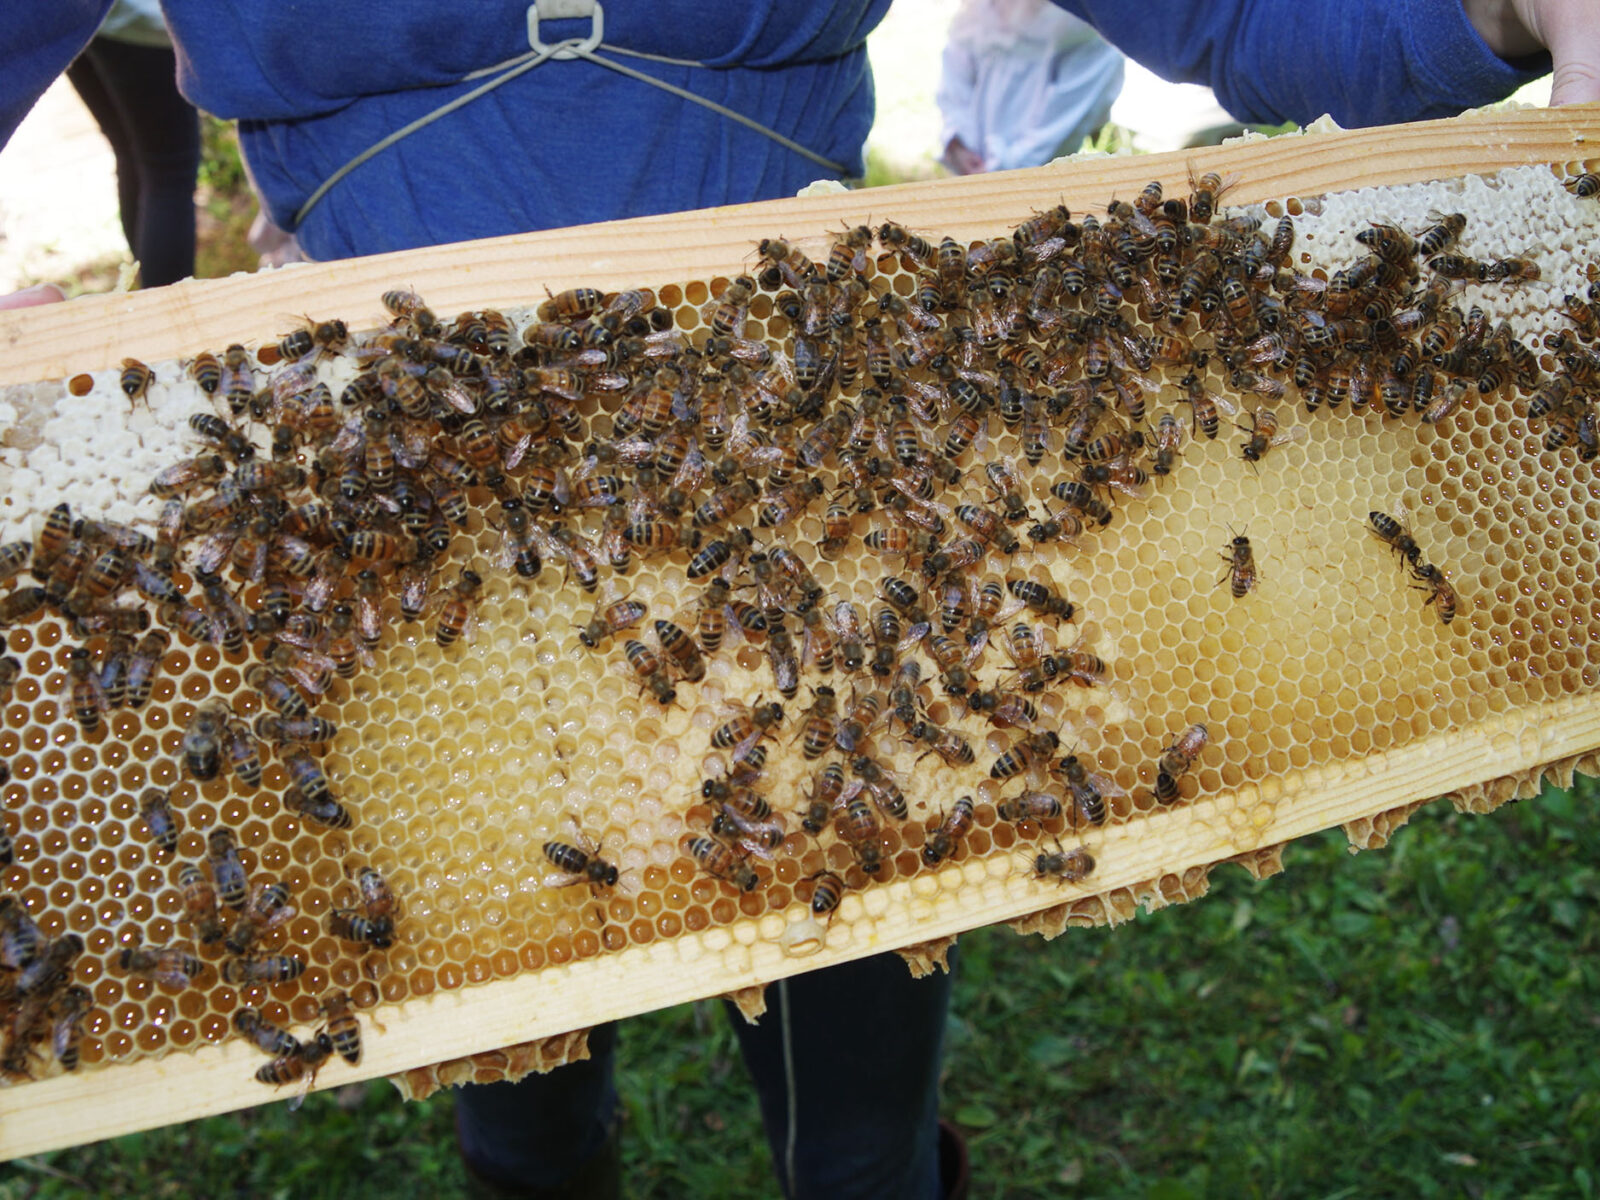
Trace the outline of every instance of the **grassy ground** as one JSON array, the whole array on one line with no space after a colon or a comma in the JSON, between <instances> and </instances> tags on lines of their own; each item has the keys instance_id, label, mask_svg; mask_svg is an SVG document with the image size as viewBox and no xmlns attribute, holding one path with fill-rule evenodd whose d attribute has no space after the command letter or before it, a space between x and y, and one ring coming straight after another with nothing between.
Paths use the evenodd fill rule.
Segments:
<instances>
[{"instance_id":1,"label":"grassy ground","mask_svg":"<svg viewBox=\"0 0 1600 1200\"><path fill-rule=\"evenodd\" d=\"M963 937L944 1086L944 1110L968 1133L978 1197L1323 1197L1587 1197L1595 1194L1600 1138L1600 833L1592 780L1571 793L1552 792L1488 818L1460 817L1441 805L1423 811L1386 852L1351 857L1334 833L1291 847L1286 875L1261 884L1225 867L1205 902L1161 911L1120 930L1072 931L1054 944L991 929ZM384 1083L313 1097L294 1115L282 1104L0 1166L0 1197L243 1195L374 1197L417 1193L462 1194L447 1099L405 1106ZM764 1197L776 1194L758 1120L731 1032L713 1006L684 1006L627 1022L621 1052L630 1196Z\"/></svg>"}]
</instances>

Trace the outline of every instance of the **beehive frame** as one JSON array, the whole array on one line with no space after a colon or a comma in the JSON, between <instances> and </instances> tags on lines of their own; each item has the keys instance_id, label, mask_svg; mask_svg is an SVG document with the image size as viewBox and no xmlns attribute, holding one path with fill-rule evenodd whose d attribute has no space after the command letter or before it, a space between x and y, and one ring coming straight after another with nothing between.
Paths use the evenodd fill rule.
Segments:
<instances>
[{"instance_id":1,"label":"beehive frame","mask_svg":"<svg viewBox=\"0 0 1600 1200\"><path fill-rule=\"evenodd\" d=\"M1238 172L1242 181L1230 201L1316 193L1364 184L1399 183L1525 163L1581 160L1600 131L1600 116L1591 109L1505 114L1356 134L1332 134L1185 154L1110 162L731 209L715 214L665 217L169 289L0 318L0 343L9 346L0 380L49 379L114 363L133 349L152 361L268 334L259 315L310 309L376 325L375 296L399 280L415 287L441 308L527 303L538 284L611 287L734 274L747 266L753 241L772 234L832 229L877 215L963 236L984 236L1055 202L1085 209L1160 177L1176 188L1190 169ZM667 1004L761 984L798 970L948 935L1071 901L1081 917L1125 915L1138 895L1168 900L1198 893L1209 865L1238 854L1238 844L1178 811L1107 829L1093 839L1101 866L1088 887L1056 891L995 860L977 860L871 890L846 902L860 905L864 934L807 959L790 958L776 944L785 922L775 914L383 1009L384 1035L368 1038L367 1057L358 1071L332 1066L319 1083L333 1085L558 1033ZM1581 696L1495 716L1362 760L1361 770L1308 771L1249 785L1274 800L1270 822L1252 832L1252 864L1270 863L1272 846L1336 824L1355 825L1421 800L1582 756L1600 745L1600 706ZM251 1050L232 1045L13 1088L0 1095L0 1151L16 1154L260 1102L263 1094L247 1078L257 1060Z\"/></svg>"}]
</instances>

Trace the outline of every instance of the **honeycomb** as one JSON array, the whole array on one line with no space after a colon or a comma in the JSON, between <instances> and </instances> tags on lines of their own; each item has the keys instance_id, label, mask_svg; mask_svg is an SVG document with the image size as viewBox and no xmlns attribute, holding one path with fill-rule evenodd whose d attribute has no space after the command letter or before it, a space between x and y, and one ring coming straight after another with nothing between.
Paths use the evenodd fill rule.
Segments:
<instances>
[{"instance_id":1,"label":"honeycomb","mask_svg":"<svg viewBox=\"0 0 1600 1200\"><path fill-rule=\"evenodd\" d=\"M422 621L402 619L396 570L381 589L382 637L360 669L308 698L338 732L317 759L351 822L333 829L289 807L290 748L267 749L258 787L227 770L203 781L184 768L186 728L214 700L248 723L268 710L248 678L261 642L230 651L175 627L144 707L108 709L93 732L75 720L70 651L83 643L99 667L111 652L105 634L81 639L55 611L11 623L6 644L21 670L3 709L4 815L14 851L0 882L47 939L83 938L71 979L89 990L80 1070L233 1039L235 1013L249 1006L277 1025L316 1030L324 996L344 989L362 1011L723 930L754 930L796 958L822 949L867 953L890 924L882 898L907 879L922 898L1032 877L1039 854L1100 851L1110 831L1160 814L1189 822L1250 871L1274 873L1278 847L1263 840L1293 781L1530 706L1594 691L1599 663L1595 583L1600 494L1580 436L1548 449L1550 420L1529 418L1530 389L1505 384L1432 423L1328 404L1308 414L1292 383L1280 400L1240 391L1215 352L1197 369L1202 386L1242 409L1214 439L1191 435L1184 366L1148 371L1147 427L1173 412L1186 433L1172 473L1124 491L1097 489L1115 519L1055 540L1024 537L1012 556L990 549L972 577L1032 579L1073 603L1065 620L1006 608L971 671L980 690L1015 686L1006 629L1027 620L1047 662L1097 655L1104 669L1025 694L1060 745L1008 780L990 770L1028 740L1029 728L997 729L947 691L926 644L901 656L921 660L915 716L967 739L974 762L950 761L878 717L863 744L909 801L904 821L875 807L876 878L832 818L812 837L800 822L819 770L850 755L804 756L802 726L821 686L835 689L841 717L870 689L889 699L890 679L805 663L768 751L758 790L782 819L781 842L761 855L717 839L702 785L730 769L719 728L777 697L770 638L729 636L696 682L674 668L676 699L660 704L629 665L629 638L666 657L658 620L696 632L704 580L689 580L687 546L600 575L595 589L550 546L535 579L504 569L508 521L481 480L429 584L435 595ZM1293 270L1324 284L1361 257L1374 219L1417 232L1437 209L1467 216L1455 253L1484 261L1527 255L1540 265L1537 281L1470 283L1453 302L1480 305L1538 353L1545 378L1559 370L1563 296L1583 293L1596 210L1546 167L1283 202L1257 215L1294 217ZM144 487L179 456L214 452L186 423L193 411L226 409L197 390L187 362L157 362L149 389L129 404L118 369L8 395L7 518L0 540L33 539L52 505L153 531L162 505ZM258 954L296 953L305 971L283 983L229 983L226 950L200 942L184 911L179 872L206 860L209 834L230 828L249 880L286 883L296 913L256 941ZM878 510L849 516L849 552L823 555L825 498L776 531L755 522L767 494L725 527L749 523L761 548L792 547L821 586L824 612L850 600L868 622L887 574L916 582L925 554L877 552L866 538L902 529ZM982 464L1013 463L1032 522L1069 511L1050 488L1073 473L1056 426L1041 468L1028 467L1021 431L989 413L961 484L940 502L1001 505ZM1021 924L1048 932L1204 894L1203 868L1098 896L1095 874L1028 883L1042 912ZM362 947L332 933L331 913L360 907L352 875L377 869L400 900L392 947ZM1450 622L1368 523L1371 510L1398 515L1459 597ZM720 277L657 290L683 339L704 348L734 280ZM183 987L128 972L119 957L137 947L191 947L206 966ZM864 256L868 289L912 302L920 284L909 257L877 243ZM779 284L753 293L744 338L796 353ZM547 843L576 845L618 868L616 886L552 882ZM463 569L483 576L468 630L448 646L435 633ZM166 788L181 828L172 853L156 846L139 810L149 787ZM591 650L580 636L599 606L627 597L647 614ZM620 394L582 400L574 448L616 434ZM1210 731L1204 748L1158 800L1162 754L1195 723ZM1105 814L1074 806L1070 782L1040 768L1069 753L1092 774ZM759 878L748 891L703 870L689 848L716 844ZM934 866L923 855L959 797L971 797L971 824ZM998 813L1025 788L1055 796L1067 815L1012 822ZM361 371L356 351L321 356L316 373L337 398ZM1249 462L1246 408L1274 408L1280 429ZM1241 535L1253 547L1257 581L1236 597L1229 560ZM610 506L570 507L562 519L598 543ZM844 901L818 920L810 902L829 872L843 885ZM762 595L748 558L730 572L734 600ZM1400 810L1351 833L1378 845L1406 815ZM235 571L226 586L252 611L263 589ZM201 590L191 548L177 580L192 600ZM844 485L830 455L817 471L829 500ZM519 336L541 318L533 306L505 313ZM834 237L796 239L822 265ZM873 380L866 370L840 393L853 406ZM783 600L799 655L800 605ZM1129 295L1116 310L1151 335ZM26 1063L33 1076L60 1070L42 1054ZM951 513L943 546L969 535ZM777 454L758 443L761 475ZM943 958L937 938L918 961Z\"/></svg>"}]
</instances>

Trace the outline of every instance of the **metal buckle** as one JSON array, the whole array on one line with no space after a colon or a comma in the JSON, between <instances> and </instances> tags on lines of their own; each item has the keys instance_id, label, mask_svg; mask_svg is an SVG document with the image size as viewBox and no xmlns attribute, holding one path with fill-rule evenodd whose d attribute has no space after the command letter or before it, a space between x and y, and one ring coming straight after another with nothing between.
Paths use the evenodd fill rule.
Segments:
<instances>
[{"instance_id":1,"label":"metal buckle","mask_svg":"<svg viewBox=\"0 0 1600 1200\"><path fill-rule=\"evenodd\" d=\"M603 10L599 0L536 0L527 7L527 24L529 45L534 52L559 60L571 60L593 51L601 44L603 37ZM540 35L541 17L546 20L570 20L587 18L591 20L591 28L587 37L563 39L552 46L544 43Z\"/></svg>"}]
</instances>

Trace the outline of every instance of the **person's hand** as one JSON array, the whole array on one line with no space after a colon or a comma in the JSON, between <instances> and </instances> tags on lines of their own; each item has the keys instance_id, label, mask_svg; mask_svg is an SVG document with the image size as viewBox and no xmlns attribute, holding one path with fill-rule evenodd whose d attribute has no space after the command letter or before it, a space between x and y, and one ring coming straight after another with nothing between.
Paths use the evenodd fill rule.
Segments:
<instances>
[{"instance_id":1,"label":"person's hand","mask_svg":"<svg viewBox=\"0 0 1600 1200\"><path fill-rule=\"evenodd\" d=\"M1597 21L1593 0L1464 0L1466 14L1479 34L1496 54L1511 61L1547 48L1552 54L1554 73L1551 101L1553 105L1600 101L1600 21Z\"/></svg>"},{"instance_id":2,"label":"person's hand","mask_svg":"<svg viewBox=\"0 0 1600 1200\"><path fill-rule=\"evenodd\" d=\"M0 310L30 307L65 301L65 292L53 283L43 283L5 295L0 295Z\"/></svg>"},{"instance_id":3,"label":"person's hand","mask_svg":"<svg viewBox=\"0 0 1600 1200\"><path fill-rule=\"evenodd\" d=\"M945 165L955 174L966 175L984 171L984 164L980 154L965 144L960 137L952 137L946 146L944 158Z\"/></svg>"}]
</instances>

